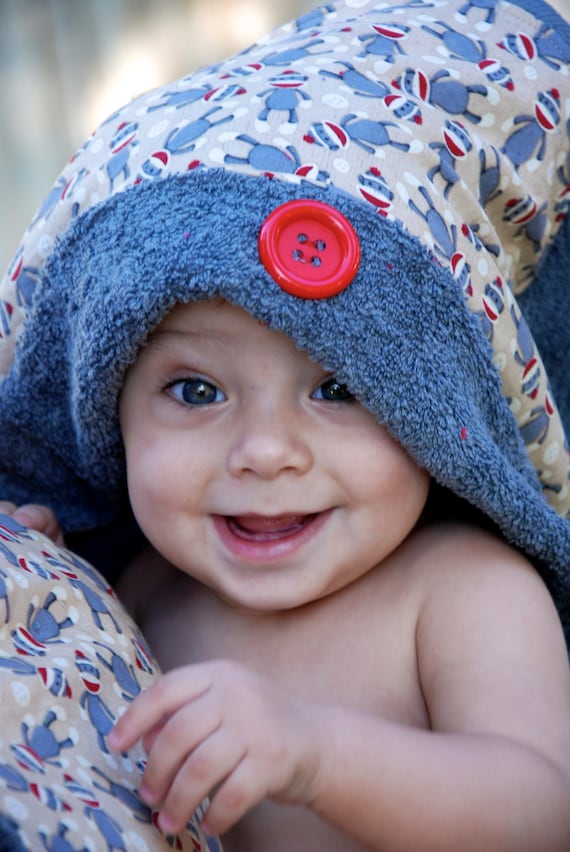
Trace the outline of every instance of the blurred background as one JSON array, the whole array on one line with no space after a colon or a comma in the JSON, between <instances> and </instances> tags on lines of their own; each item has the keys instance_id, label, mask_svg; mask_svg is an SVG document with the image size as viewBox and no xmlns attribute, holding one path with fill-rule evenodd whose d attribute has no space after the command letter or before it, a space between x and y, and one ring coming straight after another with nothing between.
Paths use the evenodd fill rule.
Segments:
<instances>
[{"instance_id":1,"label":"blurred background","mask_svg":"<svg viewBox=\"0 0 570 852\"><path fill-rule=\"evenodd\" d=\"M68 158L106 116L137 94L244 49L271 28L300 15L319 4L319 0L0 0L0 277L7 266L26 227ZM570 18L570 0L550 0L553 7Z\"/></svg>"},{"instance_id":2,"label":"blurred background","mask_svg":"<svg viewBox=\"0 0 570 852\"><path fill-rule=\"evenodd\" d=\"M316 0L0 0L0 277L4 273L30 220L67 160L97 125L118 107L145 90L171 81L201 66L215 62L245 48L276 25L284 23L319 4Z\"/></svg>"}]
</instances>

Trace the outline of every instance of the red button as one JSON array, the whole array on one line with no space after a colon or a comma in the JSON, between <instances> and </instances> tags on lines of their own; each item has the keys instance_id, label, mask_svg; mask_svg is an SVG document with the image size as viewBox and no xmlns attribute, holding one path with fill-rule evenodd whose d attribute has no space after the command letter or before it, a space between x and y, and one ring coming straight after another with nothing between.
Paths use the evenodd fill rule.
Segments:
<instances>
[{"instance_id":1,"label":"red button","mask_svg":"<svg viewBox=\"0 0 570 852\"><path fill-rule=\"evenodd\" d=\"M307 199L287 202L274 210L264 221L259 234L259 255L264 266L277 283L286 291L296 296L313 299L325 298L339 293L349 285L355 277L360 261L360 247L358 237L353 227L344 215L333 207L322 202Z\"/></svg>"}]
</instances>

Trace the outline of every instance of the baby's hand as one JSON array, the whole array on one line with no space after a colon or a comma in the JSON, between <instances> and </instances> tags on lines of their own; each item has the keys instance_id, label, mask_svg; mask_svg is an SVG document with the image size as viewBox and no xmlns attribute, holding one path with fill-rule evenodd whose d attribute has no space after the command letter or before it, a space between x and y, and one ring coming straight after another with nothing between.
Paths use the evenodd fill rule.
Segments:
<instances>
[{"instance_id":1,"label":"baby's hand","mask_svg":"<svg viewBox=\"0 0 570 852\"><path fill-rule=\"evenodd\" d=\"M12 502L0 500L0 513L8 515L12 517L23 525L44 534L52 540L58 546L65 546L62 532L54 513L50 508L44 505L36 504L29 504L18 506Z\"/></svg>"},{"instance_id":2,"label":"baby's hand","mask_svg":"<svg viewBox=\"0 0 570 852\"><path fill-rule=\"evenodd\" d=\"M180 832L207 795L213 796L202 827L212 835L222 835L253 806L268 796L282 802L310 804L314 797L313 786L321 769L321 755L325 753L318 706L306 704L292 698L274 682L238 664L222 661L189 666L174 670L161 678L131 704L108 738L109 747L119 752L128 751L140 738L149 758L139 792L149 806L161 805L159 824L162 832L173 833Z\"/></svg>"}]
</instances>

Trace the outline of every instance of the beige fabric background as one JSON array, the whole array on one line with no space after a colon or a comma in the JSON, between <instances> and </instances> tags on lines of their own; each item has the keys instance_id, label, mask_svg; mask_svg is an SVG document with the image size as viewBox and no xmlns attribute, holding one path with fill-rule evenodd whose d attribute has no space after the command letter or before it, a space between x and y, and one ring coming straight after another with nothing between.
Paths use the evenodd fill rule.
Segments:
<instances>
[{"instance_id":1,"label":"beige fabric background","mask_svg":"<svg viewBox=\"0 0 570 852\"><path fill-rule=\"evenodd\" d=\"M5 270L38 205L72 153L107 115L137 94L243 49L272 27L285 22L319 4L311 0L135 0L0 0L0 277Z\"/></svg>"}]
</instances>

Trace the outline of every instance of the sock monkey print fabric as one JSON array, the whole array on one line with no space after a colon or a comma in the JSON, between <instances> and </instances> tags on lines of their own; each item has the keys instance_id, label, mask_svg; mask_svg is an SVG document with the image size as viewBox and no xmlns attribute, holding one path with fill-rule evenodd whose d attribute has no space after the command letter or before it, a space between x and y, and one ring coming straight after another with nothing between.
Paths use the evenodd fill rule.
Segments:
<instances>
[{"instance_id":1,"label":"sock monkey print fabric","mask_svg":"<svg viewBox=\"0 0 570 852\"><path fill-rule=\"evenodd\" d=\"M110 753L105 739L128 703L157 677L158 668L142 636L102 576L69 551L55 547L51 541L24 528L7 516L0 515L0 849L49 852L152 852L171 849L198 852L221 852L219 842L202 834L197 813L182 836L163 836L156 827L156 814L136 795L144 760L142 749L121 756Z\"/></svg>"}]
</instances>

